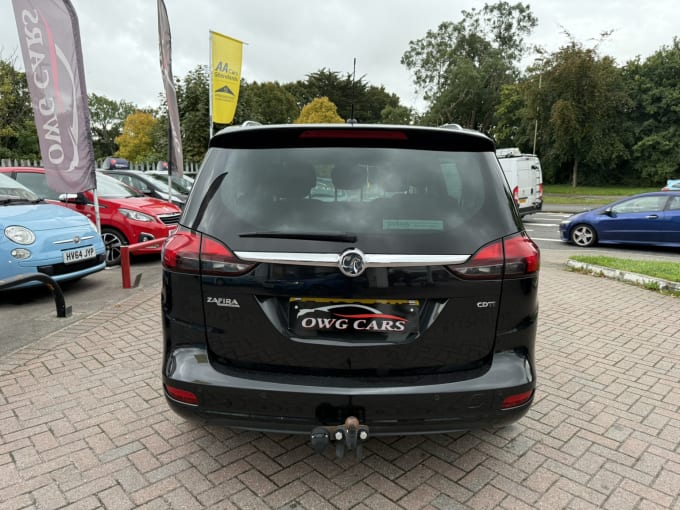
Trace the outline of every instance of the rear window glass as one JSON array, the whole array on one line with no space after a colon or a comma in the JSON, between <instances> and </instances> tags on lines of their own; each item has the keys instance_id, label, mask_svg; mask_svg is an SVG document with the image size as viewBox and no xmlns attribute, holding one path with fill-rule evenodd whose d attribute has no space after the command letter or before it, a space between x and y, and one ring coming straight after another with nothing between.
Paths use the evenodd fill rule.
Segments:
<instances>
[{"instance_id":1,"label":"rear window glass","mask_svg":"<svg viewBox=\"0 0 680 510\"><path fill-rule=\"evenodd\" d=\"M450 252L451 247L436 245L455 239L471 238L470 246L478 246L482 236L493 240L515 229L501 174L492 152L457 152L371 147L307 147L303 148L236 149L211 149L200 173L209 174L218 187L205 195L208 203L201 206L200 229L221 238L233 239L234 247L242 249L247 240L239 238L237 234L247 232L352 233L362 238L362 244L374 241L374 252L404 252L410 237L425 241L428 252Z\"/></svg>"}]
</instances>

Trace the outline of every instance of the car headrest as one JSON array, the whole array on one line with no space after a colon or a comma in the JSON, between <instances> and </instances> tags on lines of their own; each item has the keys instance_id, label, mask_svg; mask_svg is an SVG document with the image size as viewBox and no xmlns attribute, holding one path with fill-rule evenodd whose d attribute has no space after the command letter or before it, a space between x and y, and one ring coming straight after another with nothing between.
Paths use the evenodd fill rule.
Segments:
<instances>
[{"instance_id":1,"label":"car headrest","mask_svg":"<svg viewBox=\"0 0 680 510\"><path fill-rule=\"evenodd\" d=\"M313 187L316 185L316 173L314 167L310 165L298 164L292 164L279 167L272 168L267 177L267 186L271 190L274 197L289 199L302 198L308 195Z\"/></svg>"},{"instance_id":2,"label":"car headrest","mask_svg":"<svg viewBox=\"0 0 680 510\"><path fill-rule=\"evenodd\" d=\"M336 164L333 169L331 175L334 186L336 189L345 190L361 190L367 183L367 171L366 167L361 167L357 165L347 164Z\"/></svg>"},{"instance_id":3,"label":"car headrest","mask_svg":"<svg viewBox=\"0 0 680 510\"><path fill-rule=\"evenodd\" d=\"M405 192L408 188L406 176L401 172L391 169L393 170L385 170L378 173L377 172L372 181L385 192Z\"/></svg>"}]
</instances>

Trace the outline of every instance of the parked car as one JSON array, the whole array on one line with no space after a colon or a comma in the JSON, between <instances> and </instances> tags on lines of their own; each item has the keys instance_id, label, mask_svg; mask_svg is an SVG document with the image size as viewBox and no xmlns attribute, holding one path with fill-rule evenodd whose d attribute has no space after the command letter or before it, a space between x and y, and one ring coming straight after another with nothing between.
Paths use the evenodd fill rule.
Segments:
<instances>
[{"instance_id":1,"label":"parked car","mask_svg":"<svg viewBox=\"0 0 680 510\"><path fill-rule=\"evenodd\" d=\"M160 239L164 239L176 229L181 212L180 208L170 203L146 196L111 177L98 172L96 176L101 228L101 232L106 248L106 261L108 265L117 265L120 261L120 249L122 245ZM95 223L94 194L90 191L74 194L59 194L48 188L43 168L15 167L0 167L0 171L9 175L39 195L85 215ZM138 250L137 254L147 254L160 253L162 244L159 240L159 244Z\"/></svg>"},{"instance_id":2,"label":"parked car","mask_svg":"<svg viewBox=\"0 0 680 510\"><path fill-rule=\"evenodd\" d=\"M173 186L176 190L180 192L188 195L193 185L194 181L193 177L184 174L181 176L177 175L173 175L171 181ZM145 174L152 176L157 179L161 180L167 183L167 179L168 175L167 171L154 171L149 171Z\"/></svg>"},{"instance_id":3,"label":"parked car","mask_svg":"<svg viewBox=\"0 0 680 510\"><path fill-rule=\"evenodd\" d=\"M130 169L131 167L130 163L127 159L115 157L107 157L102 164L102 168L106 170L113 169Z\"/></svg>"},{"instance_id":4,"label":"parked car","mask_svg":"<svg viewBox=\"0 0 680 510\"><path fill-rule=\"evenodd\" d=\"M668 181L667 179L667 184L662 189L662 191L680 191L680 179L669 179Z\"/></svg>"},{"instance_id":5,"label":"parked car","mask_svg":"<svg viewBox=\"0 0 680 510\"><path fill-rule=\"evenodd\" d=\"M595 209L573 215L561 222L559 229L562 240L582 247L594 246L596 244L639 244L663 247L680 247L680 191L645 193L622 199Z\"/></svg>"},{"instance_id":6,"label":"parked car","mask_svg":"<svg viewBox=\"0 0 680 510\"><path fill-rule=\"evenodd\" d=\"M18 275L42 273L57 281L75 280L102 270L106 267L104 244L93 223L84 216L53 204L49 204L23 185L6 175L0 174L0 280L5 280ZM41 285L39 281L32 280L19 285L23 287Z\"/></svg>"},{"instance_id":7,"label":"parked car","mask_svg":"<svg viewBox=\"0 0 680 510\"><path fill-rule=\"evenodd\" d=\"M186 187L181 183L171 181L172 189L172 193L169 192L167 173L164 180L159 174L155 174L134 170L123 170L113 169L111 170L101 170L101 172L137 190L145 195L169 202L171 198L172 203L181 208L184 207L188 194Z\"/></svg>"},{"instance_id":8,"label":"parked car","mask_svg":"<svg viewBox=\"0 0 680 510\"><path fill-rule=\"evenodd\" d=\"M367 435L434 433L508 424L524 416L532 402L536 381L534 350L537 320L538 248L525 231L495 154L494 142L478 132L434 128L348 124L230 127L215 135L194 184L177 233L166 241L162 257L163 383L168 404L181 415L248 429L309 434L318 451L333 440L338 450L358 448Z\"/></svg>"}]
</instances>

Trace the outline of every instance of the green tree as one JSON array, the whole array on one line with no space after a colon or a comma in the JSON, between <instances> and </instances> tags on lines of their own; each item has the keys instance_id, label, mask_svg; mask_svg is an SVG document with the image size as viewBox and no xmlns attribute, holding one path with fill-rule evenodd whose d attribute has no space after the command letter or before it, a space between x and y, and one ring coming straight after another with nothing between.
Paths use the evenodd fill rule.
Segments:
<instances>
[{"instance_id":1,"label":"green tree","mask_svg":"<svg viewBox=\"0 0 680 510\"><path fill-rule=\"evenodd\" d=\"M233 124L240 124L248 120L256 121L265 124L290 123L300 114L295 97L277 82L252 83L248 84L242 82L235 118Z\"/></svg>"},{"instance_id":2,"label":"green tree","mask_svg":"<svg viewBox=\"0 0 680 510\"><path fill-rule=\"evenodd\" d=\"M185 161L201 161L207 151L210 135L210 125L211 121L210 114L209 85L210 81L209 68L204 65L199 65L188 73L176 86L182 136L183 152ZM216 125L215 131L224 126Z\"/></svg>"},{"instance_id":3,"label":"green tree","mask_svg":"<svg viewBox=\"0 0 680 510\"><path fill-rule=\"evenodd\" d=\"M381 122L387 124L409 125L414 119L414 114L413 110L404 106L396 106L396 107L388 105L381 112Z\"/></svg>"},{"instance_id":4,"label":"green tree","mask_svg":"<svg viewBox=\"0 0 680 510\"><path fill-rule=\"evenodd\" d=\"M628 63L623 70L630 96L635 102L631 112L631 118L635 131L636 142L633 148L633 167L646 182L661 184L670 178L680 178L680 98L680 41L676 36L671 45L663 47L643 62L638 58Z\"/></svg>"},{"instance_id":5,"label":"green tree","mask_svg":"<svg viewBox=\"0 0 680 510\"><path fill-rule=\"evenodd\" d=\"M0 159L25 159L40 160L40 152L28 85L26 79L25 73L16 71L13 59L5 59L0 56Z\"/></svg>"},{"instance_id":6,"label":"green tree","mask_svg":"<svg viewBox=\"0 0 680 510\"><path fill-rule=\"evenodd\" d=\"M363 76L355 79L351 73L346 73L343 77L340 73L323 68L306 76L306 80L285 84L284 88L293 95L300 109L315 98L326 97L336 105L338 113L343 119L353 118L362 123L377 123L382 121L381 113L388 105L395 108L401 105L398 96L388 93L383 86L368 85Z\"/></svg>"},{"instance_id":7,"label":"green tree","mask_svg":"<svg viewBox=\"0 0 680 510\"><path fill-rule=\"evenodd\" d=\"M572 186L577 186L583 174L583 180L591 184L597 184L602 181L617 182L614 174L619 164L627 159L630 141L627 116L632 104L625 87L622 73L610 56L600 57L596 48L586 48L572 39L568 44L546 58L543 65L542 88L530 87L526 89L529 105L536 104L543 117L539 120L548 147L543 156L557 169L567 169Z\"/></svg>"},{"instance_id":8,"label":"green tree","mask_svg":"<svg viewBox=\"0 0 680 510\"><path fill-rule=\"evenodd\" d=\"M95 158L99 159L107 157L116 153L118 149L114 140L121 134L123 124L126 118L136 111L137 107L133 103L123 100L116 101L103 96L92 93L88 95L88 103L90 111L91 128Z\"/></svg>"},{"instance_id":9,"label":"green tree","mask_svg":"<svg viewBox=\"0 0 680 510\"><path fill-rule=\"evenodd\" d=\"M528 4L512 4L503 1L486 5L481 9L462 10L463 18L458 22L442 22L436 31L429 30L425 37L409 43L409 48L403 55L401 61L413 75L416 89L421 91L431 106L423 119L423 123L436 124L453 122L484 131L489 131L494 124L494 114L499 101L502 87L513 82L518 74L515 64L522 56L526 48L524 39L538 23Z\"/></svg>"},{"instance_id":10,"label":"green tree","mask_svg":"<svg viewBox=\"0 0 680 510\"><path fill-rule=\"evenodd\" d=\"M131 161L136 162L148 161L152 159L155 153L154 144L154 137L155 127L158 121L151 113L142 111L137 111L125 118L121 134L115 139L115 143L119 146L118 155Z\"/></svg>"},{"instance_id":11,"label":"green tree","mask_svg":"<svg viewBox=\"0 0 680 510\"><path fill-rule=\"evenodd\" d=\"M499 103L495 112L496 124L490 133L494 138L499 147L519 147L523 153L529 153L533 151L533 133L536 128L536 115L527 104L527 87L533 85L533 80L525 79L516 83L505 85L501 88Z\"/></svg>"},{"instance_id":12,"label":"green tree","mask_svg":"<svg viewBox=\"0 0 680 510\"><path fill-rule=\"evenodd\" d=\"M343 118L338 115L336 106L326 97L314 98L311 102L303 107L299 117L294 122L300 124L305 123L344 123Z\"/></svg>"}]
</instances>

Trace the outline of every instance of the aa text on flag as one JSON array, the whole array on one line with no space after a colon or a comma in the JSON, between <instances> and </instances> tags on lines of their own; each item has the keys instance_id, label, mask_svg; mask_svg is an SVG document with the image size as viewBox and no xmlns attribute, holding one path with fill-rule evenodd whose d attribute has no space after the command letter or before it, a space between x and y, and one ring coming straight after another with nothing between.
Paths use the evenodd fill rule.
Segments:
<instances>
[{"instance_id":1,"label":"aa text on flag","mask_svg":"<svg viewBox=\"0 0 680 510\"><path fill-rule=\"evenodd\" d=\"M227 36L211 31L211 89L212 122L218 124L230 124L233 120L237 104L240 86L243 42Z\"/></svg>"}]
</instances>

